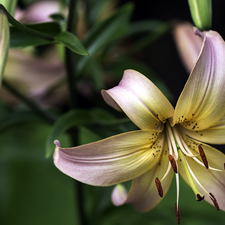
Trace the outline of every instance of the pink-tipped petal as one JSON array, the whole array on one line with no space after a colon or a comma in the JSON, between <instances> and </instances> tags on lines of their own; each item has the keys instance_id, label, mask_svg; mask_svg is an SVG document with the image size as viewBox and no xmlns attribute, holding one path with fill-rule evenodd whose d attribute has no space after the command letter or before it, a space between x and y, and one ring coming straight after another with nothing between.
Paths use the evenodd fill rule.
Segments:
<instances>
[{"instance_id":1,"label":"pink-tipped petal","mask_svg":"<svg viewBox=\"0 0 225 225\"><path fill-rule=\"evenodd\" d=\"M183 91L180 96L176 106L173 120L173 124L180 123L188 129L193 130L203 130L213 125L217 122L224 116L225 112L225 45L224 41L218 33L214 31L210 31L202 33L196 29L195 32L199 35L204 36L203 45L197 62L185 86Z\"/></svg>"},{"instance_id":2,"label":"pink-tipped petal","mask_svg":"<svg viewBox=\"0 0 225 225\"><path fill-rule=\"evenodd\" d=\"M115 87L106 91L102 91L102 95L105 101L111 106L118 110L124 111L131 120L141 129L157 129L160 123L165 121L168 118L173 116L174 110L171 104L158 88L148 79L140 73L136 71L132 70L125 70L123 77L118 86Z\"/></svg>"},{"instance_id":3,"label":"pink-tipped petal","mask_svg":"<svg viewBox=\"0 0 225 225\"><path fill-rule=\"evenodd\" d=\"M159 131L149 130L146 131L142 130L138 130L118 135L99 141L93 143L71 148L61 148L56 141L56 150L54 156L54 163L59 170L75 179L88 184L100 186L107 186L119 183L132 179L141 175L154 166L157 161L155 158L159 151L160 152L164 142L164 137Z\"/></svg>"},{"instance_id":4,"label":"pink-tipped petal","mask_svg":"<svg viewBox=\"0 0 225 225\"><path fill-rule=\"evenodd\" d=\"M180 23L176 25L174 29L173 34L178 51L185 67L188 73L190 73L194 66L196 62L201 49L202 43L202 39L198 36L194 34L192 25L188 23Z\"/></svg>"},{"instance_id":5,"label":"pink-tipped petal","mask_svg":"<svg viewBox=\"0 0 225 225\"><path fill-rule=\"evenodd\" d=\"M119 206L123 204L124 204L125 200L126 202L127 196L127 191L125 187L123 186L125 185L119 184L115 186L113 190L111 198L113 203L115 206Z\"/></svg>"}]
</instances>

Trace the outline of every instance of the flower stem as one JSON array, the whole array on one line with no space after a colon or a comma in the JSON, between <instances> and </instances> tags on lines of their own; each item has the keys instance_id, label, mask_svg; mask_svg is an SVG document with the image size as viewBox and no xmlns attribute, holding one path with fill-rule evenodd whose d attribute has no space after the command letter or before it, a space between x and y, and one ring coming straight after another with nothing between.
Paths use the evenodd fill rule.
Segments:
<instances>
[{"instance_id":1,"label":"flower stem","mask_svg":"<svg viewBox=\"0 0 225 225\"><path fill-rule=\"evenodd\" d=\"M40 107L35 103L22 94L7 82L8 81L3 80L2 83L4 86L6 88L13 94L25 103L29 108L33 109L34 112L39 116L49 123L52 124L56 121L56 118L53 116L40 109Z\"/></svg>"},{"instance_id":2,"label":"flower stem","mask_svg":"<svg viewBox=\"0 0 225 225\"><path fill-rule=\"evenodd\" d=\"M22 32L29 33L42 38L47 40L52 41L55 39L54 37L48 34L35 30L23 25L13 18L10 14L1 3L0 5L0 10L2 10L7 16L9 23L10 23L18 29L22 31Z\"/></svg>"},{"instance_id":3,"label":"flower stem","mask_svg":"<svg viewBox=\"0 0 225 225\"><path fill-rule=\"evenodd\" d=\"M75 84L75 74L76 66L75 57L75 53L70 50L71 49L65 48L65 64L67 73L67 77L68 85L70 96L70 103L72 108L77 108L78 104L77 100L78 100L76 87ZM80 224L84 225L87 224L84 209L83 188L83 184L77 181L75 181L75 186L74 188L76 192L76 199L78 206L79 212L76 214L80 215ZM69 3L69 11L67 27L67 31L73 33L75 33L76 29L77 17L77 0L70 0ZM78 143L77 136L77 130L71 130L70 135L72 139L73 144L75 147Z\"/></svg>"},{"instance_id":4,"label":"flower stem","mask_svg":"<svg viewBox=\"0 0 225 225\"><path fill-rule=\"evenodd\" d=\"M71 49L65 48L65 62L67 73L67 78L70 96L70 103L72 108L76 108L77 106L77 93L75 85L75 72L76 66L75 57L75 53L70 50ZM70 0L69 7L69 14L68 18L67 31L73 33L75 33L76 29L76 22L77 16L76 9L77 1L75 0Z\"/></svg>"}]
</instances>

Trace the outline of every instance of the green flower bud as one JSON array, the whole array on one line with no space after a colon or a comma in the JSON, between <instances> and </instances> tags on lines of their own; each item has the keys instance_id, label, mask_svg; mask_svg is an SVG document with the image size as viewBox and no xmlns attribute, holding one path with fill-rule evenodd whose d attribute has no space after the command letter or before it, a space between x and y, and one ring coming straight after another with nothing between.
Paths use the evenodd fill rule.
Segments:
<instances>
[{"instance_id":1,"label":"green flower bud","mask_svg":"<svg viewBox=\"0 0 225 225\"><path fill-rule=\"evenodd\" d=\"M211 29L212 17L212 4L211 0L188 0L192 18L194 23L197 28L203 31L205 30L209 30Z\"/></svg>"}]
</instances>

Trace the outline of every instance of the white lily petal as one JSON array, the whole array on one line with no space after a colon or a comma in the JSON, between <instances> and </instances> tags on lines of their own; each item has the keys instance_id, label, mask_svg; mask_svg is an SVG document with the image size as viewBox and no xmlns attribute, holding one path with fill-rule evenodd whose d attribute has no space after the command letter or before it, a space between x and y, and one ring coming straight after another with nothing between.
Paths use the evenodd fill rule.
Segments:
<instances>
[{"instance_id":1,"label":"white lily petal","mask_svg":"<svg viewBox=\"0 0 225 225\"><path fill-rule=\"evenodd\" d=\"M189 136L199 141L211 144L225 144L225 127L223 128L210 128L203 130L198 131L194 131L187 129L183 127L180 129Z\"/></svg>"},{"instance_id":2,"label":"white lily petal","mask_svg":"<svg viewBox=\"0 0 225 225\"><path fill-rule=\"evenodd\" d=\"M160 123L161 122L165 122L166 119L173 116L174 110L171 104L158 88L148 79L140 73L136 71L132 70L125 70L123 77L118 86L115 87L106 91L102 91L102 95L106 102L111 106L118 110L122 109L133 122L141 129L157 129Z\"/></svg>"},{"instance_id":3,"label":"white lily petal","mask_svg":"<svg viewBox=\"0 0 225 225\"><path fill-rule=\"evenodd\" d=\"M145 212L151 209L157 205L160 202L162 198L159 196L157 188L156 189L155 178L158 177L160 181L163 177L166 172L167 172L168 164L168 159L169 151L167 142L165 142L163 152L159 162L151 169L144 174L139 177L138 177L133 180L132 185L127 198L126 203L130 203L134 206L137 211L141 212ZM169 188L172 181L173 176L174 172L170 167L170 170L166 177L164 178L162 182L163 193L164 197Z\"/></svg>"},{"instance_id":4,"label":"white lily petal","mask_svg":"<svg viewBox=\"0 0 225 225\"><path fill-rule=\"evenodd\" d=\"M150 130L145 131L143 130L139 130L118 135L96 142L72 148L61 148L56 141L56 150L54 156L54 163L59 170L75 179L88 184L102 186L108 186L130 180L141 175L154 166L158 162L154 159L161 153L164 141L163 137L160 133L160 131Z\"/></svg>"},{"instance_id":5,"label":"white lily petal","mask_svg":"<svg viewBox=\"0 0 225 225\"><path fill-rule=\"evenodd\" d=\"M212 126L217 122L224 116L225 112L225 44L223 39L218 33L214 31L210 31L202 33L197 30L196 31L199 35L204 36L203 45L199 57L195 66L187 82L183 91L180 96L176 106L173 120L173 124L180 123L188 129L193 130L203 130Z\"/></svg>"},{"instance_id":6,"label":"white lily petal","mask_svg":"<svg viewBox=\"0 0 225 225\"><path fill-rule=\"evenodd\" d=\"M188 163L196 178L197 178L199 182L204 188L208 193L212 193L215 197L219 205L220 209L225 210L225 185L224 172L219 172L208 169L195 162L192 158L186 157ZM225 155L216 149L211 147L207 145L202 144L202 146L206 155L209 165L215 168L217 168L223 171L224 164L225 160ZM205 200L209 202L209 203L213 205L212 201L208 195L202 189L197 182L194 181L196 186L200 192L201 191L205 196ZM185 173L182 166L183 165L179 165L181 175L185 180L188 184L188 181ZM179 164L181 164L180 161Z\"/></svg>"}]
</instances>

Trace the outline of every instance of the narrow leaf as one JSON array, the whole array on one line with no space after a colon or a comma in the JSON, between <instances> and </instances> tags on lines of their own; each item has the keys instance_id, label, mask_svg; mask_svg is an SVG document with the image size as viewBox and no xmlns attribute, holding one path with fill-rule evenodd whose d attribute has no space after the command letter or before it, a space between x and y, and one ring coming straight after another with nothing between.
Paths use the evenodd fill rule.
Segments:
<instances>
[{"instance_id":1,"label":"narrow leaf","mask_svg":"<svg viewBox=\"0 0 225 225\"><path fill-rule=\"evenodd\" d=\"M90 117L88 112L84 110L72 110L60 117L57 121L53 126L49 136L46 143L46 157L50 157L54 150L54 143L53 145L54 140L59 138L61 134L62 134L70 128L76 126L84 125L89 124L93 121L92 120Z\"/></svg>"},{"instance_id":2,"label":"narrow leaf","mask_svg":"<svg viewBox=\"0 0 225 225\"><path fill-rule=\"evenodd\" d=\"M12 26L10 28L10 46L11 48L15 48L31 46L42 45L52 43L52 41L47 40L34 35L35 34L26 33ZM52 36L56 36L60 31L60 27L58 23L54 22L46 22L48 23L31 24L25 25L28 27L41 32L48 34Z\"/></svg>"},{"instance_id":3,"label":"narrow leaf","mask_svg":"<svg viewBox=\"0 0 225 225\"><path fill-rule=\"evenodd\" d=\"M78 38L74 35L72 33L63 31L58 34L55 39L60 43L64 45L74 52L81 55L87 55L89 54Z\"/></svg>"}]
</instances>

